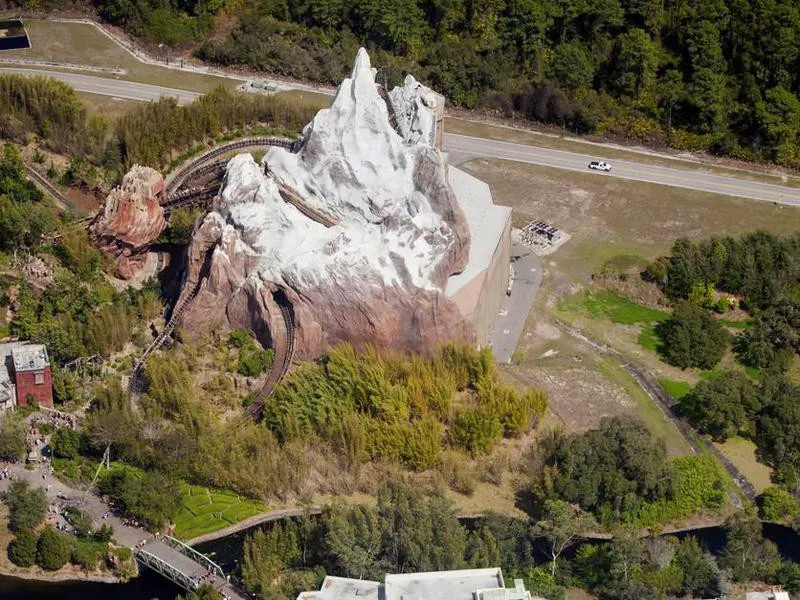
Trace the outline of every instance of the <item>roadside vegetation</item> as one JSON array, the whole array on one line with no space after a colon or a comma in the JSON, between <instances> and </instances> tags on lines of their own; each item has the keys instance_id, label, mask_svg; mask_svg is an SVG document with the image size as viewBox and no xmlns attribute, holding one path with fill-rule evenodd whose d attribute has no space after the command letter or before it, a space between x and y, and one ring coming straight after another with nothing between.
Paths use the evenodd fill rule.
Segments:
<instances>
[{"instance_id":1,"label":"roadside vegetation","mask_svg":"<svg viewBox=\"0 0 800 600\"><path fill-rule=\"evenodd\" d=\"M476 8L463 0L440 6L417 1L385 4L355 0L337 3L294 2L263 5L199 2L165 5L104 0L97 5L101 17L154 44L196 48L195 54L204 60L336 85L347 74L358 46L367 46L389 83L400 83L405 72L412 72L460 106L477 107L588 132L690 150L708 150L737 158L773 161L792 168L799 164L797 125L800 114L796 57L800 12L790 0L777 0L761 7L727 1L681 3L651 1L631 4L616 0L591 7L576 1L553 3L536 0L523 5L508 0ZM216 15L235 26L212 37Z\"/></svg>"},{"instance_id":2,"label":"roadside vegetation","mask_svg":"<svg viewBox=\"0 0 800 600\"><path fill-rule=\"evenodd\" d=\"M227 87L220 86L189 105L179 106L174 98L163 98L156 102L138 104L130 111L114 120L101 115L90 115L74 90L56 79L3 74L0 79L0 138L23 144L35 135L44 149L69 157L68 164L61 174L56 170L47 175L67 185L75 185L93 189L105 182L115 183L127 169L135 163L160 168L175 166L173 162L204 148L206 143L229 133L243 131L260 124L260 134L292 136L313 117L317 108L309 103L299 102L277 95L268 96L236 92Z\"/></svg>"}]
</instances>

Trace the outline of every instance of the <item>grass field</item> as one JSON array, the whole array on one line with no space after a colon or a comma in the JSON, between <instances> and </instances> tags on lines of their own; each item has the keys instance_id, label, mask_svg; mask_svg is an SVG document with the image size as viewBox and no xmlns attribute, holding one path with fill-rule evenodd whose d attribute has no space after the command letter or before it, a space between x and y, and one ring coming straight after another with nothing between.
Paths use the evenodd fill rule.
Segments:
<instances>
[{"instance_id":1,"label":"grass field","mask_svg":"<svg viewBox=\"0 0 800 600\"><path fill-rule=\"evenodd\" d=\"M125 75L114 75L110 73L91 72L96 76L122 79L200 92L208 91L219 85L235 85L237 81L229 78L177 70L142 63L114 41L89 24L79 23L63 23L51 21L25 20L25 25L31 41L31 48L22 50L5 51L2 56L7 59L18 58L28 60L64 63L125 70Z\"/></svg>"},{"instance_id":2,"label":"grass field","mask_svg":"<svg viewBox=\"0 0 800 600\"><path fill-rule=\"evenodd\" d=\"M78 96L84 104L90 114L104 115L112 119L122 116L141 103L136 101L123 99L100 95L82 92L76 92Z\"/></svg>"},{"instance_id":3,"label":"grass field","mask_svg":"<svg viewBox=\"0 0 800 600\"><path fill-rule=\"evenodd\" d=\"M771 484L770 480L771 470L768 466L762 464L757 461L755 451L756 447L752 441L739 437L728 439L724 444L714 444L745 476L754 486L759 493Z\"/></svg>"},{"instance_id":4,"label":"grass field","mask_svg":"<svg viewBox=\"0 0 800 600\"><path fill-rule=\"evenodd\" d=\"M602 289L589 293L582 293L559 303L558 310L561 316L568 320L575 314L583 314L595 319L606 319L616 324L629 325L640 325L638 342L643 348L655 352L660 342L655 330L655 326L669 318L668 312L644 306L634 302L612 291Z\"/></svg>"},{"instance_id":5,"label":"grass field","mask_svg":"<svg viewBox=\"0 0 800 600\"><path fill-rule=\"evenodd\" d=\"M183 483L182 488L182 511L175 517L174 522L176 527L175 532L178 538L188 539L218 530L266 511L268 507L262 503L243 498L232 492L191 485Z\"/></svg>"},{"instance_id":6,"label":"grass field","mask_svg":"<svg viewBox=\"0 0 800 600\"><path fill-rule=\"evenodd\" d=\"M621 387L636 404L637 408L637 414L654 435L664 439L670 456L683 456L691 453L691 449L679 431L667 418L662 411L629 373L614 362L608 359L600 358L597 363L598 370L608 379Z\"/></svg>"},{"instance_id":7,"label":"grass field","mask_svg":"<svg viewBox=\"0 0 800 600\"><path fill-rule=\"evenodd\" d=\"M676 402L680 400L691 391L692 387L688 382L673 380L663 378L658 381L664 389Z\"/></svg>"}]
</instances>

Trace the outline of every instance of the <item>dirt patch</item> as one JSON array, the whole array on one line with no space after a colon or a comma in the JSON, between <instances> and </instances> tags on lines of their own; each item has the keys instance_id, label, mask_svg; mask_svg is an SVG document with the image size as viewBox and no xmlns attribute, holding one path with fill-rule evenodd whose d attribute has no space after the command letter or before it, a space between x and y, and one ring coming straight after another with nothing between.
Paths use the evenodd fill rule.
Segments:
<instances>
[{"instance_id":1,"label":"dirt patch","mask_svg":"<svg viewBox=\"0 0 800 600\"><path fill-rule=\"evenodd\" d=\"M676 238L686 236L694 239L721 234L736 235L761 229L781 234L793 233L800 222L800 208L789 207L664 186L581 173L502 160L477 159L459 167L490 184L495 203L513 207L513 226L520 227L534 219L542 219L571 234L573 239L548 258L545 277L550 279L550 293L561 299L592 283L592 277L607 260L623 255L640 257L645 261L667 253Z\"/></svg>"},{"instance_id":2,"label":"dirt patch","mask_svg":"<svg viewBox=\"0 0 800 600\"><path fill-rule=\"evenodd\" d=\"M614 416L636 414L636 405L628 396L625 390L610 381L590 366L582 366L583 359L579 354L570 356L561 355L552 359L546 359L537 364L509 368L511 377L526 385L542 388L547 392L550 410L563 422L565 430L569 433L579 432L598 427L602 418Z\"/></svg>"}]
</instances>

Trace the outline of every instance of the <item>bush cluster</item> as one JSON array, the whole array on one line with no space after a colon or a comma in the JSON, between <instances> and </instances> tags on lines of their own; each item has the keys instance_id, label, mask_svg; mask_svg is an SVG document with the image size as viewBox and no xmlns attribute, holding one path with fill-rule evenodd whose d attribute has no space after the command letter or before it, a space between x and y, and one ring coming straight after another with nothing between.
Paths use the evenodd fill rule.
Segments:
<instances>
[{"instance_id":1,"label":"bush cluster","mask_svg":"<svg viewBox=\"0 0 800 600\"><path fill-rule=\"evenodd\" d=\"M447 445L475 454L486 454L502 436L516 436L528 430L546 409L546 397L539 391L520 392L500 380L489 349L479 351L467 346L449 345L433 356L406 357L383 354L371 349L359 355L351 346L343 345L333 349L316 364L303 367L286 378L275 390L265 409L265 423L282 442L316 436L338 444L352 465L374 459L398 460L417 470L427 469L437 463L442 448Z\"/></svg>"}]
</instances>

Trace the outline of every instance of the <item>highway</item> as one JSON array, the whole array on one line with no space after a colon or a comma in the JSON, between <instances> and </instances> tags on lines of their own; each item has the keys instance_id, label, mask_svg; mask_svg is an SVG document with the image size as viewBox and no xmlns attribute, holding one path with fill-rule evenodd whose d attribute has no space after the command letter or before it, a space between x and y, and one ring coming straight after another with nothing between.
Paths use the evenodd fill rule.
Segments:
<instances>
[{"instance_id":1,"label":"highway","mask_svg":"<svg viewBox=\"0 0 800 600\"><path fill-rule=\"evenodd\" d=\"M800 206L800 189L757 181L713 174L702 170L664 167L622 160L610 161L613 168L611 174L587 170L589 160L604 158L599 154L587 155L527 145L445 133L444 148L451 156L454 165L475 158L496 158L592 174L597 177L613 177L749 199L793 206ZM188 103L198 97L199 93L122 80L105 78L75 73L19 68L3 68L0 72L16 73L28 75L45 75L61 79L79 91L134 100L147 101L154 100L163 95L176 97L181 104Z\"/></svg>"},{"instance_id":2,"label":"highway","mask_svg":"<svg viewBox=\"0 0 800 600\"><path fill-rule=\"evenodd\" d=\"M0 73L46 76L62 80L78 91L137 101L153 101L162 96L171 96L176 98L180 104L190 103L202 94L195 92L181 90L124 80L67 72L9 67L1 67Z\"/></svg>"},{"instance_id":3,"label":"highway","mask_svg":"<svg viewBox=\"0 0 800 600\"><path fill-rule=\"evenodd\" d=\"M592 160L602 159L602 155L589 155L455 134L444 132L444 149L452 155L456 164L475 158L497 158L593 174L598 177L613 177L664 185L795 206L800 206L800 189L714 174L700 170L672 168L622 160L609 160L613 170L609 173L588 170L587 165Z\"/></svg>"}]
</instances>

